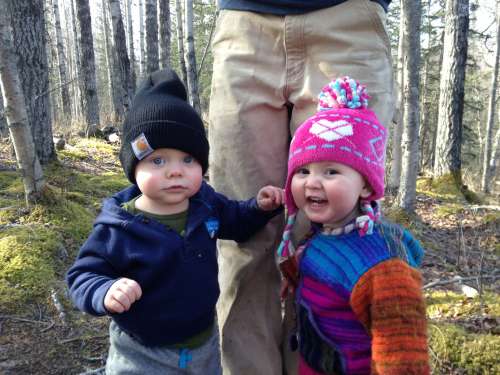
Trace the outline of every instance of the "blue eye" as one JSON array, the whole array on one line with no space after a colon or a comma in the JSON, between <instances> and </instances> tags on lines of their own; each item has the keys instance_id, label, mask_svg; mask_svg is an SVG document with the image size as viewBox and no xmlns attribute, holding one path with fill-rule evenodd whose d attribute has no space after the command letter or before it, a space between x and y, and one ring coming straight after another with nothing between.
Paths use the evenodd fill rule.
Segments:
<instances>
[{"instance_id":1,"label":"blue eye","mask_svg":"<svg viewBox=\"0 0 500 375\"><path fill-rule=\"evenodd\" d=\"M339 174L337 173L339 172L334 169L327 169L326 174L329 175L334 175Z\"/></svg>"},{"instance_id":2,"label":"blue eye","mask_svg":"<svg viewBox=\"0 0 500 375\"><path fill-rule=\"evenodd\" d=\"M165 164L165 160L163 158L159 157L156 157L151 160L151 162L156 166L160 166Z\"/></svg>"},{"instance_id":3,"label":"blue eye","mask_svg":"<svg viewBox=\"0 0 500 375\"><path fill-rule=\"evenodd\" d=\"M194 160L195 159L191 156L187 156L185 157L184 157L183 161L185 162L183 163L189 164L193 162Z\"/></svg>"}]
</instances>

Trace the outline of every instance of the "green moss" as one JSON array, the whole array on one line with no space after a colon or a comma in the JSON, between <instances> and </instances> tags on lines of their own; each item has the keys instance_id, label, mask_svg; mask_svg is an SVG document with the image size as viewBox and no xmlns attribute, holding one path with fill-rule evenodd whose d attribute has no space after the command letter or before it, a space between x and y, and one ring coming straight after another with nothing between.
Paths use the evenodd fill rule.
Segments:
<instances>
[{"instance_id":1,"label":"green moss","mask_svg":"<svg viewBox=\"0 0 500 375\"><path fill-rule=\"evenodd\" d=\"M70 148L72 149L65 149L58 151L58 156L64 158L75 160L84 160L88 157L88 153L80 150L78 149Z\"/></svg>"},{"instance_id":2,"label":"green moss","mask_svg":"<svg viewBox=\"0 0 500 375\"><path fill-rule=\"evenodd\" d=\"M482 302L479 297L471 298L467 298L465 295L449 291L434 291L426 293L427 313L430 319L447 318L454 318L469 315L481 315L485 313L495 316L500 315L500 300L497 294L492 292L484 292L482 296Z\"/></svg>"},{"instance_id":3,"label":"green moss","mask_svg":"<svg viewBox=\"0 0 500 375\"><path fill-rule=\"evenodd\" d=\"M491 375L500 373L500 363L498 360L498 354L500 351L500 337L489 334L468 334L462 329L454 325L448 324L429 324L429 345L433 354L431 357L433 366L437 371L442 370L444 366L460 369L460 373L469 374L478 374Z\"/></svg>"},{"instance_id":4,"label":"green moss","mask_svg":"<svg viewBox=\"0 0 500 375\"><path fill-rule=\"evenodd\" d=\"M47 295L51 285L55 282L55 272L53 266L53 257L60 240L54 232L41 226L35 226L14 227L3 230L0 239L0 305L7 310L28 301L32 302L43 300Z\"/></svg>"},{"instance_id":5,"label":"green moss","mask_svg":"<svg viewBox=\"0 0 500 375\"><path fill-rule=\"evenodd\" d=\"M453 203L449 202L451 203L442 203L436 208L435 213L438 217L444 217L461 213L465 210L463 204L457 203Z\"/></svg>"}]
</instances>

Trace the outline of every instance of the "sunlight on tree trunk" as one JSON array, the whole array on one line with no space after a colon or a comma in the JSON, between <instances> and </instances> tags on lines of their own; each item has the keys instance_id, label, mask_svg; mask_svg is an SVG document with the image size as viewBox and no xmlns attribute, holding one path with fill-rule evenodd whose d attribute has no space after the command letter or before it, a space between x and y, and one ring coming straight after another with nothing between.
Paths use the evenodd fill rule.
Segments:
<instances>
[{"instance_id":1,"label":"sunlight on tree trunk","mask_svg":"<svg viewBox=\"0 0 500 375\"><path fill-rule=\"evenodd\" d=\"M17 69L17 59L14 53L7 13L3 10L0 14L0 80L3 96L5 110L8 126L16 155L17 163L18 167L22 174L26 201L28 205L36 201L40 196L45 183L43 177L43 173L39 161L35 152L32 135L29 128L25 100L22 91Z\"/></svg>"}]
</instances>

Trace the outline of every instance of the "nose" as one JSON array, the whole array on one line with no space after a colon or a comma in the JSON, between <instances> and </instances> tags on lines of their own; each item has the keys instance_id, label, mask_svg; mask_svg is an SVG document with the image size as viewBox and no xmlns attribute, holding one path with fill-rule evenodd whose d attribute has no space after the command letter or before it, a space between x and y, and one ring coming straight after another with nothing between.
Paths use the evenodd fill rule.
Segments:
<instances>
[{"instance_id":1,"label":"nose","mask_svg":"<svg viewBox=\"0 0 500 375\"><path fill-rule=\"evenodd\" d=\"M182 168L179 163L170 163L167 168L166 170L166 174L167 178L179 177L182 176Z\"/></svg>"},{"instance_id":2,"label":"nose","mask_svg":"<svg viewBox=\"0 0 500 375\"><path fill-rule=\"evenodd\" d=\"M305 187L311 189L317 189L321 188L321 186L320 179L318 175L314 173L310 173L307 177L305 183Z\"/></svg>"}]
</instances>

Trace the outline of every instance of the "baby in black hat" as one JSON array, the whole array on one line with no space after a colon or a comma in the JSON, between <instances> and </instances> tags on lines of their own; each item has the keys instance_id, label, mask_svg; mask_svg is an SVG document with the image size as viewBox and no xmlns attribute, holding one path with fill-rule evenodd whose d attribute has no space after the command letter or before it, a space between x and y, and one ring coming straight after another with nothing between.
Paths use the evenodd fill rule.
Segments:
<instances>
[{"instance_id":1,"label":"baby in black hat","mask_svg":"<svg viewBox=\"0 0 500 375\"><path fill-rule=\"evenodd\" d=\"M79 309L93 315L109 315L112 319L110 326L110 346L106 368L106 374L184 374L188 368L190 374L214 374L221 374L218 333L215 323L215 305L219 295L216 242L217 238L245 241L259 230L280 211L283 201L283 190L268 185L259 191L257 197L246 201L233 201L214 191L202 178L207 169L209 147L201 118L187 102L186 90L176 74L169 69L152 73L140 86L124 122L120 160L126 175L133 185L104 201L102 211L96 219L93 230L67 274L71 298Z\"/></svg>"}]
</instances>

